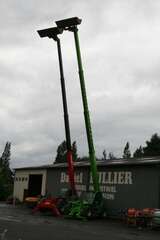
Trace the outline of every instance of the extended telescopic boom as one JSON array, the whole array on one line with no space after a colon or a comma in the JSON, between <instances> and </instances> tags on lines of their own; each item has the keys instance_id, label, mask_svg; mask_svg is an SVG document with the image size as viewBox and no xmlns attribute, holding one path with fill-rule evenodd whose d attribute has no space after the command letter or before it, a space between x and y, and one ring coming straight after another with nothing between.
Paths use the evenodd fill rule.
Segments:
<instances>
[{"instance_id":1,"label":"extended telescopic boom","mask_svg":"<svg viewBox=\"0 0 160 240\"><path fill-rule=\"evenodd\" d=\"M57 43L58 56L59 62L60 76L61 84L62 96L64 115L65 133L66 137L67 153L68 170L70 186L72 191L72 194L76 194L75 183L74 178L74 174L73 159L71 143L70 130L69 120L68 113L67 101L65 83L64 76L63 65L61 49L61 45L60 40L57 35L62 33L64 31L60 28L55 27L53 28L39 30L38 33L40 36L41 37L48 37L54 39Z\"/></svg>"},{"instance_id":2,"label":"extended telescopic boom","mask_svg":"<svg viewBox=\"0 0 160 240\"><path fill-rule=\"evenodd\" d=\"M90 160L92 177L94 189L95 192L98 192L100 190L99 185L98 175L96 161L94 146L92 134L92 130L91 125L89 112L88 107L87 97L86 92L85 83L82 65L82 61L81 56L80 47L78 35L78 30L77 25L79 25L80 24L82 20L76 17L73 18L65 19L64 20L56 21L57 26L61 29L66 30L72 31L74 34L75 44L77 57L79 72L80 84L81 88L82 100L83 104L84 112L85 123L87 136L89 151Z\"/></svg>"}]
</instances>

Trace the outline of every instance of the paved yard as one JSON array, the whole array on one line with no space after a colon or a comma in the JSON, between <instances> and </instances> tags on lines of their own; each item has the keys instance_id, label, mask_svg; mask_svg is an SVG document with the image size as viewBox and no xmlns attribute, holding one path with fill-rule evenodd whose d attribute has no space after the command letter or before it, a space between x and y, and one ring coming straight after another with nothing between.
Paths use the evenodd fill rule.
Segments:
<instances>
[{"instance_id":1,"label":"paved yard","mask_svg":"<svg viewBox=\"0 0 160 240\"><path fill-rule=\"evenodd\" d=\"M52 239L57 240L106 240L104 239L113 240L160 240L160 231L156 231L145 229L139 230L135 228L128 228L124 223L111 220L97 220L87 221L71 220L60 218L56 218L52 216L44 216L40 214L32 215L29 209L22 207L16 207L4 204L0 204L0 240L48 240Z\"/></svg>"}]
</instances>

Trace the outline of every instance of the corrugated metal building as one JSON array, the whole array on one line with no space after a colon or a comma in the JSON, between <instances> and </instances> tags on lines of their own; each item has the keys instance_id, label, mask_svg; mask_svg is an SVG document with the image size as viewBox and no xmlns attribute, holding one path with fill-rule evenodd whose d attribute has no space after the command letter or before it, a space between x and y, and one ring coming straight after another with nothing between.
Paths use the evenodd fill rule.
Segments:
<instances>
[{"instance_id":1,"label":"corrugated metal building","mask_svg":"<svg viewBox=\"0 0 160 240\"><path fill-rule=\"evenodd\" d=\"M98 161L97 164L99 175L99 181L101 190L106 201L106 206L109 212L116 212L129 207L143 208L147 207L156 208L160 208L160 157L156 158L134 159L125 160L121 159L115 160ZM26 195L34 195L50 193L54 196L60 195L61 190L66 190L68 186L67 164L57 164L46 166L35 167L15 169L14 196L18 198L22 201ZM87 162L75 162L75 177L76 187L79 195L83 192L87 191L88 192L93 190L92 180L90 174L90 164Z\"/></svg>"}]
</instances>

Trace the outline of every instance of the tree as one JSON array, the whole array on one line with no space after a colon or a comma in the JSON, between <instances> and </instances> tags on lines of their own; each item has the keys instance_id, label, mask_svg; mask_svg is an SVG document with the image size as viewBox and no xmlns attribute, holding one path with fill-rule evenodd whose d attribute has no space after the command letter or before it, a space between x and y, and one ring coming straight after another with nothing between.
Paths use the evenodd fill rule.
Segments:
<instances>
[{"instance_id":1,"label":"tree","mask_svg":"<svg viewBox=\"0 0 160 240\"><path fill-rule=\"evenodd\" d=\"M138 147L140 148L137 148L133 154L133 157L136 158L142 158L144 155L142 146Z\"/></svg>"},{"instance_id":2,"label":"tree","mask_svg":"<svg viewBox=\"0 0 160 240\"><path fill-rule=\"evenodd\" d=\"M102 160L107 160L107 156L106 151L104 148Z\"/></svg>"},{"instance_id":3,"label":"tree","mask_svg":"<svg viewBox=\"0 0 160 240\"><path fill-rule=\"evenodd\" d=\"M127 142L124 149L123 154L123 158L125 159L129 159L131 156L130 150L129 147L130 149L129 142Z\"/></svg>"},{"instance_id":4,"label":"tree","mask_svg":"<svg viewBox=\"0 0 160 240\"><path fill-rule=\"evenodd\" d=\"M12 173L10 169L9 164L11 153L11 143L9 142L7 142L5 146L4 150L0 159L0 165L7 181L10 181L11 179Z\"/></svg>"},{"instance_id":5,"label":"tree","mask_svg":"<svg viewBox=\"0 0 160 240\"><path fill-rule=\"evenodd\" d=\"M76 161L78 160L77 147L76 141L74 141L72 145L72 148L73 160Z\"/></svg>"},{"instance_id":6,"label":"tree","mask_svg":"<svg viewBox=\"0 0 160 240\"><path fill-rule=\"evenodd\" d=\"M153 156L160 156L160 135L159 137L157 133L156 133L152 135L150 140L145 142L147 143L146 144L147 146L143 148L144 156L144 157Z\"/></svg>"},{"instance_id":7,"label":"tree","mask_svg":"<svg viewBox=\"0 0 160 240\"><path fill-rule=\"evenodd\" d=\"M66 159L67 152L67 148L66 141L64 141L58 146L57 150L57 154L55 160L54 164L55 163L62 163L67 162L67 157ZM77 147L76 142L75 140L72 144L72 152L73 160L76 161L77 161L78 157L77 152Z\"/></svg>"},{"instance_id":8,"label":"tree","mask_svg":"<svg viewBox=\"0 0 160 240\"><path fill-rule=\"evenodd\" d=\"M66 162L66 153L67 149L66 145L66 141L64 141L58 146L57 151L57 155L55 161L55 163L61 163Z\"/></svg>"},{"instance_id":9,"label":"tree","mask_svg":"<svg viewBox=\"0 0 160 240\"><path fill-rule=\"evenodd\" d=\"M109 152L108 158L110 159L108 160L115 160L116 158L112 152Z\"/></svg>"},{"instance_id":10,"label":"tree","mask_svg":"<svg viewBox=\"0 0 160 240\"><path fill-rule=\"evenodd\" d=\"M12 171L10 169L9 164L11 153L11 143L9 142L7 142L5 146L4 150L1 157L0 158L0 198L1 200L5 200L5 199L10 193L13 181L12 175Z\"/></svg>"}]
</instances>

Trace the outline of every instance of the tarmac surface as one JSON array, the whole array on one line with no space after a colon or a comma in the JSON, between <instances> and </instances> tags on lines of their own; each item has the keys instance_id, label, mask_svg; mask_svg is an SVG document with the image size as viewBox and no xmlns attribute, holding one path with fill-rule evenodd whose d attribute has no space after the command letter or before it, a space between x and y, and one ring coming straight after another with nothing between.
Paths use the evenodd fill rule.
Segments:
<instances>
[{"instance_id":1,"label":"tarmac surface","mask_svg":"<svg viewBox=\"0 0 160 240\"><path fill-rule=\"evenodd\" d=\"M57 240L106 240L104 239L113 240L160 240L160 230L142 229L138 229L134 227L127 227L125 223L115 220L95 220L85 221L66 219L62 217L58 218L51 216L45 216L39 213L32 215L31 210L21 206L17 206L7 205L3 203L0 203L0 240L48 240L52 239Z\"/></svg>"}]
</instances>

